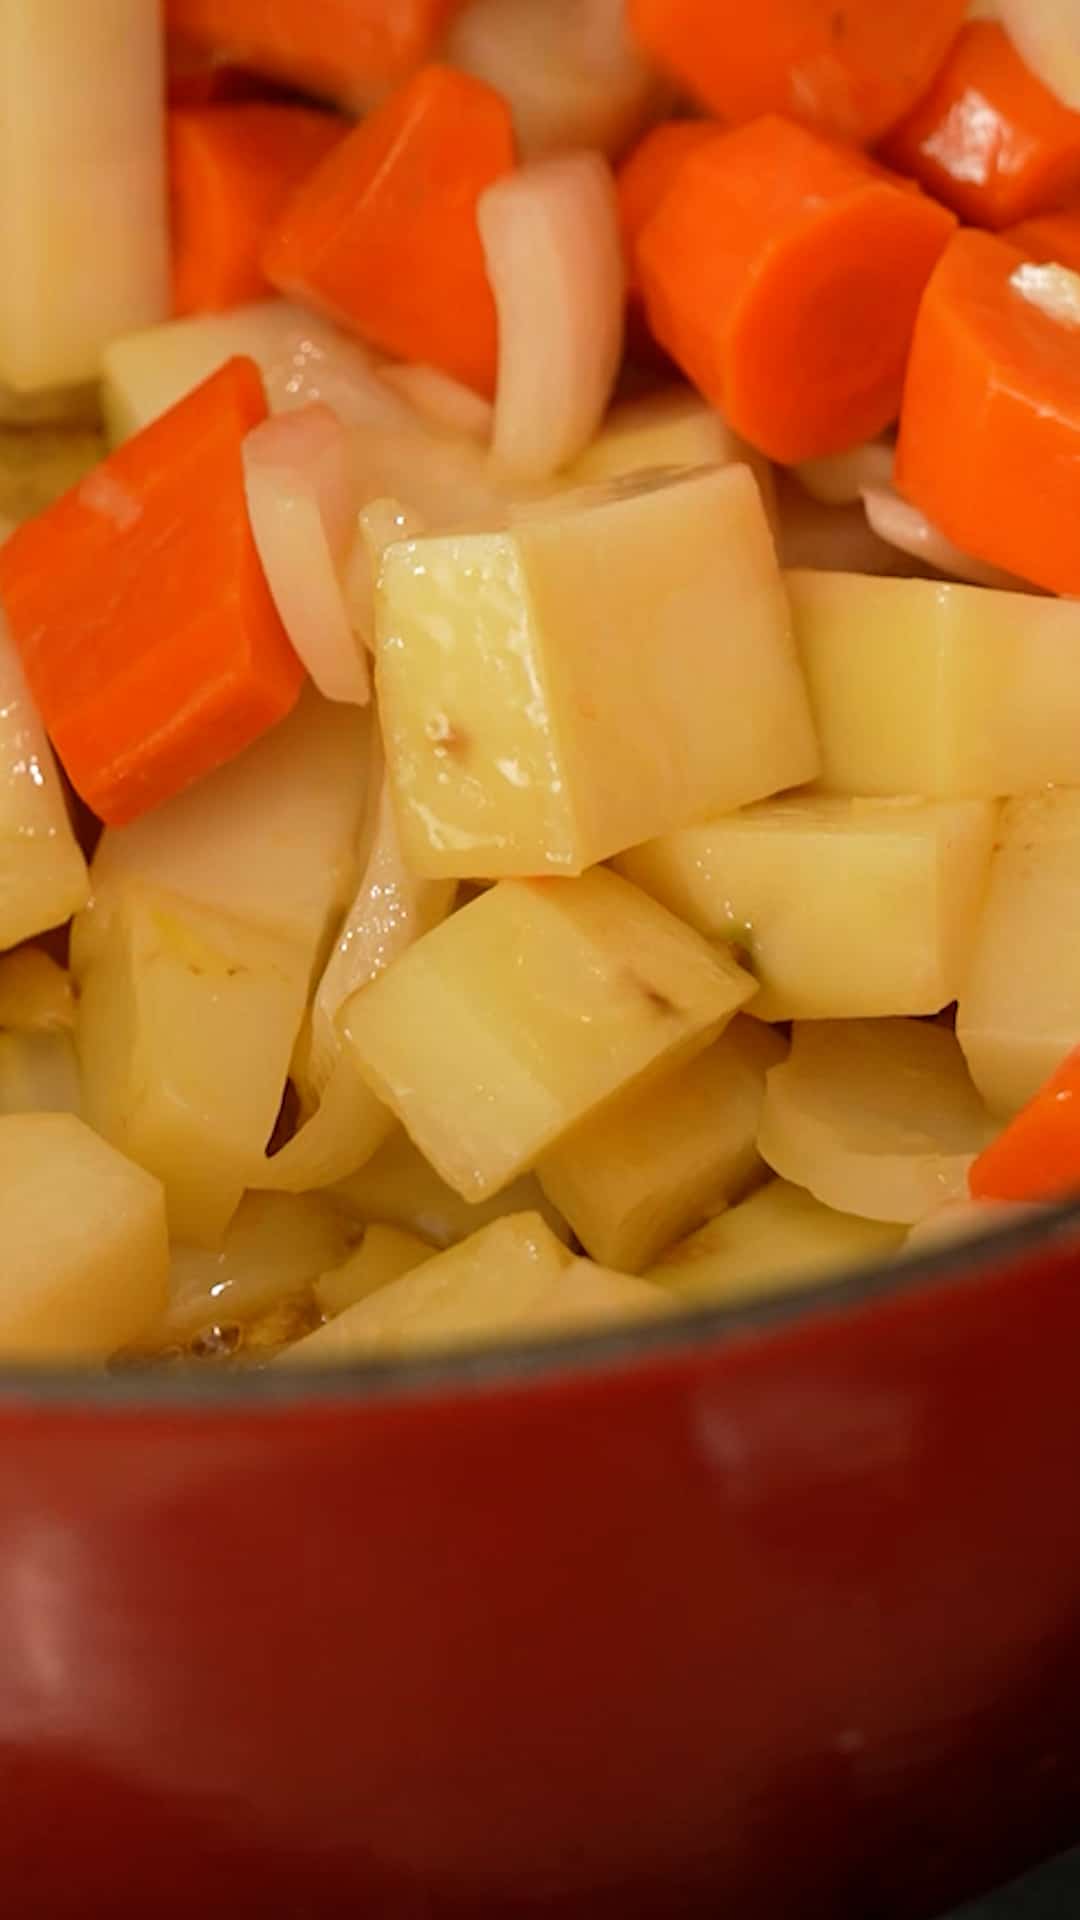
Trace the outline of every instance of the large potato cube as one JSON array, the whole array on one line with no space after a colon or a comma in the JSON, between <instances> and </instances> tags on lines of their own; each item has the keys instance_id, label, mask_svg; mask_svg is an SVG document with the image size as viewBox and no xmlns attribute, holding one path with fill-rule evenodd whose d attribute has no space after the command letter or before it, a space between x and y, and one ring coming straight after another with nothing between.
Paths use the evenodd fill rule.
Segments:
<instances>
[{"instance_id":1,"label":"large potato cube","mask_svg":"<svg viewBox=\"0 0 1080 1920\"><path fill-rule=\"evenodd\" d=\"M806 672L822 753L822 785L836 792L867 795L998 796L1021 793L1051 783L1080 784L1080 605L1073 601L925 580L872 579L858 574L792 572L787 576L800 654Z\"/></svg>"},{"instance_id":2,"label":"large potato cube","mask_svg":"<svg viewBox=\"0 0 1080 1920\"><path fill-rule=\"evenodd\" d=\"M747 950L760 987L751 1011L766 1020L931 1014L955 999L962 984L986 883L997 806L989 801L850 800L833 796L802 795L778 800L665 837L621 857L619 870L707 936L731 940Z\"/></svg>"},{"instance_id":3,"label":"large potato cube","mask_svg":"<svg viewBox=\"0 0 1080 1920\"><path fill-rule=\"evenodd\" d=\"M88 891L87 869L71 828L60 777L42 725L34 707L7 627L0 619L0 949L10 947L64 921L85 903Z\"/></svg>"},{"instance_id":4,"label":"large potato cube","mask_svg":"<svg viewBox=\"0 0 1080 1920\"><path fill-rule=\"evenodd\" d=\"M788 610L760 497L748 469L733 467L642 479L641 484L570 495L532 508L506 530L416 539L386 549L379 585L377 672L389 766L406 858L419 873L467 876L574 874L645 838L810 779L819 765L806 696L790 636Z\"/></svg>"},{"instance_id":5,"label":"large potato cube","mask_svg":"<svg viewBox=\"0 0 1080 1920\"><path fill-rule=\"evenodd\" d=\"M0 1215L3 1221L3 1259L0 1263L0 1356L4 1359L63 1360L102 1359L140 1335L163 1311L167 1295L168 1251L164 1197L160 1183L97 1137L83 1122L69 1114L37 1114L0 1117Z\"/></svg>"},{"instance_id":6,"label":"large potato cube","mask_svg":"<svg viewBox=\"0 0 1080 1920\"><path fill-rule=\"evenodd\" d=\"M386 973L347 1002L343 1018L348 1039L373 1092L397 1113L421 1151L450 1185L468 1198L483 1199L529 1168L566 1132L609 1099L704 1047L753 993L753 983L737 964L616 875L599 868L580 879L498 883L418 942Z\"/></svg>"},{"instance_id":7,"label":"large potato cube","mask_svg":"<svg viewBox=\"0 0 1080 1920\"><path fill-rule=\"evenodd\" d=\"M1003 1118L1017 1112L1080 1039L1080 792L1060 790L1011 800L1002 811L985 905L978 929L969 974L959 1000L957 1032L973 1078L991 1111Z\"/></svg>"}]
</instances>

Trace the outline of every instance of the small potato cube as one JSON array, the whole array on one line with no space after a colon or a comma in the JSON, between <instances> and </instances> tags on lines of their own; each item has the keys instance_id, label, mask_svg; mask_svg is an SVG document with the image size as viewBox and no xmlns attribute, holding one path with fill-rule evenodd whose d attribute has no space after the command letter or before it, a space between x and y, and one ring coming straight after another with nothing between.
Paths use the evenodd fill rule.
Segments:
<instances>
[{"instance_id":1,"label":"small potato cube","mask_svg":"<svg viewBox=\"0 0 1080 1920\"><path fill-rule=\"evenodd\" d=\"M985 905L978 929L968 976L958 1003L957 1032L973 1078L992 1113L1004 1119L1017 1112L1080 1039L1080 792L1063 789L1011 800L1002 811Z\"/></svg>"},{"instance_id":2,"label":"small potato cube","mask_svg":"<svg viewBox=\"0 0 1080 1920\"><path fill-rule=\"evenodd\" d=\"M166 1189L171 1230L176 1238L206 1245L217 1244L266 1145L277 1115L305 1002L310 960L306 948L159 890L129 885L113 900L104 921L95 916L87 952L78 921L73 932L72 969L80 991L75 1035L81 1064L85 1118L107 1139L160 1178Z\"/></svg>"},{"instance_id":3,"label":"small potato cube","mask_svg":"<svg viewBox=\"0 0 1080 1920\"><path fill-rule=\"evenodd\" d=\"M614 407L588 448L560 477L569 485L577 486L618 479L637 473L696 466L746 464L751 468L769 514L776 508L771 463L736 434L716 410L687 386L675 386Z\"/></svg>"},{"instance_id":4,"label":"small potato cube","mask_svg":"<svg viewBox=\"0 0 1080 1920\"><path fill-rule=\"evenodd\" d=\"M739 1016L714 1045L643 1089L633 1090L572 1131L540 1161L542 1185L593 1259L624 1272L639 1272L708 1213L740 1197L764 1169L755 1145L767 1070L786 1055L786 1043L769 1028Z\"/></svg>"},{"instance_id":5,"label":"small potato cube","mask_svg":"<svg viewBox=\"0 0 1080 1920\"><path fill-rule=\"evenodd\" d=\"M347 1002L343 1016L347 1038L372 1089L397 1114L426 1158L466 1198L484 1199L530 1168L559 1138L615 1094L642 1083L706 1045L751 995L754 983L734 962L618 876L599 868L579 879L497 883L414 945L390 970Z\"/></svg>"},{"instance_id":6,"label":"small potato cube","mask_svg":"<svg viewBox=\"0 0 1080 1920\"><path fill-rule=\"evenodd\" d=\"M423 538L390 546L384 555L377 601L377 673L387 752L404 854L418 873L467 877L574 873L656 834L813 778L819 761L771 538L756 486L745 467L646 477L638 484L565 496L531 508L504 531Z\"/></svg>"},{"instance_id":7,"label":"small potato cube","mask_svg":"<svg viewBox=\"0 0 1080 1920\"><path fill-rule=\"evenodd\" d=\"M1080 605L1073 601L927 580L872 579L862 575L795 571L787 575L797 638L821 743L823 787L837 792L863 795L920 794L932 797L990 797L1021 793L1051 783L1080 785Z\"/></svg>"},{"instance_id":8,"label":"small potato cube","mask_svg":"<svg viewBox=\"0 0 1080 1920\"><path fill-rule=\"evenodd\" d=\"M665 837L621 857L618 869L708 937L732 940L748 951L760 988L751 1011L766 1020L933 1014L956 998L964 977L987 877L997 807L990 801L850 800L832 796L807 795L781 799Z\"/></svg>"},{"instance_id":9,"label":"small potato cube","mask_svg":"<svg viewBox=\"0 0 1080 1920\"><path fill-rule=\"evenodd\" d=\"M321 1275L315 1289L318 1302L323 1312L331 1318L435 1256L439 1250L417 1236L393 1227L373 1223L366 1229L361 1245L344 1263Z\"/></svg>"},{"instance_id":10,"label":"small potato cube","mask_svg":"<svg viewBox=\"0 0 1080 1920\"><path fill-rule=\"evenodd\" d=\"M64 921L85 904L88 892L87 870L69 821L61 780L44 729L35 711L14 646L4 623L0 619L0 949L9 948Z\"/></svg>"},{"instance_id":11,"label":"small potato cube","mask_svg":"<svg viewBox=\"0 0 1080 1920\"><path fill-rule=\"evenodd\" d=\"M740 1304L817 1285L843 1269L891 1259L904 1244L905 1228L838 1212L824 1205L803 1188L775 1179L746 1200L722 1214L675 1247L649 1271L648 1278L670 1289L679 1298L704 1304Z\"/></svg>"},{"instance_id":12,"label":"small potato cube","mask_svg":"<svg viewBox=\"0 0 1080 1920\"><path fill-rule=\"evenodd\" d=\"M109 1146L78 1119L65 1113L0 1117L0 1215L3 1221L3 1260L0 1264L0 1355L4 1360L67 1361L102 1359L140 1335L165 1307L168 1253L164 1197L160 1183Z\"/></svg>"},{"instance_id":13,"label":"small potato cube","mask_svg":"<svg viewBox=\"0 0 1080 1920\"><path fill-rule=\"evenodd\" d=\"M71 1030L55 1028L0 1030L0 1114L43 1112L80 1112L79 1070Z\"/></svg>"},{"instance_id":14,"label":"small potato cube","mask_svg":"<svg viewBox=\"0 0 1080 1920\"><path fill-rule=\"evenodd\" d=\"M360 1169L335 1185L332 1195L351 1216L362 1222L390 1225L441 1249L478 1231L490 1222L509 1213L540 1212L558 1238L569 1241L570 1229L548 1200L535 1176L526 1174L483 1202L466 1200L443 1180L396 1121L391 1136Z\"/></svg>"}]
</instances>

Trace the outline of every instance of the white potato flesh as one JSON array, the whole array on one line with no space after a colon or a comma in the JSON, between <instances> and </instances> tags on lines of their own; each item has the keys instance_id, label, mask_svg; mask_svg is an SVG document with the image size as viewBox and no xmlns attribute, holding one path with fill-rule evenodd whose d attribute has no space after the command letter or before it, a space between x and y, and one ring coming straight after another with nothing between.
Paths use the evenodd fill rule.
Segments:
<instances>
[{"instance_id":1,"label":"white potato flesh","mask_svg":"<svg viewBox=\"0 0 1080 1920\"><path fill-rule=\"evenodd\" d=\"M47 1112L79 1113L81 1105L79 1071L73 1038L70 1030L57 1029L0 1031L0 1114Z\"/></svg>"},{"instance_id":2,"label":"white potato flesh","mask_svg":"<svg viewBox=\"0 0 1080 1920\"><path fill-rule=\"evenodd\" d=\"M315 1289L317 1301L323 1313L330 1319L433 1257L440 1250L418 1236L394 1227L374 1223L366 1229L360 1247L341 1264L320 1276Z\"/></svg>"},{"instance_id":3,"label":"white potato flesh","mask_svg":"<svg viewBox=\"0 0 1080 1920\"><path fill-rule=\"evenodd\" d=\"M934 1013L956 999L964 980L986 887L997 808L992 801L927 802L914 799L848 799L835 796L789 796L659 839L620 858L617 869L707 936L732 941L745 950L760 987L751 1011L762 1020L831 1019Z\"/></svg>"},{"instance_id":4,"label":"white potato flesh","mask_svg":"<svg viewBox=\"0 0 1080 1920\"><path fill-rule=\"evenodd\" d=\"M775 490L770 462L733 431L724 418L689 387L675 385L637 400L623 402L612 408L598 433L576 460L559 477L560 483L575 487L623 478L632 474L685 466L746 464L753 470L770 520L775 512Z\"/></svg>"},{"instance_id":5,"label":"white potato flesh","mask_svg":"<svg viewBox=\"0 0 1080 1920\"><path fill-rule=\"evenodd\" d=\"M912 1019L804 1023L795 1025L790 1058L769 1072L758 1140L760 1154L781 1177L806 1188L827 1206L873 1220L912 1224L943 1203L966 1193L970 1164L995 1131L969 1075L956 1037L945 1027Z\"/></svg>"},{"instance_id":6,"label":"white potato flesh","mask_svg":"<svg viewBox=\"0 0 1080 1920\"><path fill-rule=\"evenodd\" d=\"M686 1302L733 1306L817 1286L848 1268L867 1266L892 1258L904 1244L904 1228L839 1212L823 1204L804 1188L774 1179L747 1199L721 1214L672 1249L646 1275Z\"/></svg>"},{"instance_id":7,"label":"white potato flesh","mask_svg":"<svg viewBox=\"0 0 1080 1920\"><path fill-rule=\"evenodd\" d=\"M0 1354L5 1360L64 1361L102 1359L143 1333L163 1309L167 1290L168 1252L164 1198L161 1183L123 1157L74 1116L63 1114L0 1116L0 1216L3 1220L4 1259L0 1267Z\"/></svg>"},{"instance_id":8,"label":"white potato flesh","mask_svg":"<svg viewBox=\"0 0 1080 1920\"><path fill-rule=\"evenodd\" d=\"M392 1225L442 1249L471 1235L495 1219L514 1213L539 1212L559 1239L570 1241L570 1230L532 1174L524 1176L484 1202L467 1201L445 1183L400 1126L396 1126L391 1136L373 1157L353 1175L335 1186L332 1197L360 1222Z\"/></svg>"},{"instance_id":9,"label":"white potato flesh","mask_svg":"<svg viewBox=\"0 0 1080 1920\"><path fill-rule=\"evenodd\" d=\"M0 620L0 949L5 949L62 923L85 903L89 891L86 865L72 831L59 772L29 692L17 654L4 621Z\"/></svg>"},{"instance_id":10,"label":"white potato flesh","mask_svg":"<svg viewBox=\"0 0 1080 1920\"><path fill-rule=\"evenodd\" d=\"M74 1016L74 1004L70 977L66 971L41 948L26 946L0 956L0 1029L38 1031L71 1028Z\"/></svg>"},{"instance_id":11,"label":"white potato flesh","mask_svg":"<svg viewBox=\"0 0 1080 1920\"><path fill-rule=\"evenodd\" d=\"M157 8L135 0L0 0L0 255L4 260L5 289L0 308L0 381L21 393L68 386L98 378L105 346L118 336L166 316L169 298L162 47Z\"/></svg>"},{"instance_id":12,"label":"white potato flesh","mask_svg":"<svg viewBox=\"0 0 1080 1920\"><path fill-rule=\"evenodd\" d=\"M967 979L958 1005L957 1032L974 1080L992 1112L1005 1119L1024 1105L1080 1040L1080 792L1060 789L1015 799L1004 806L991 865L988 891Z\"/></svg>"},{"instance_id":13,"label":"white potato flesh","mask_svg":"<svg viewBox=\"0 0 1080 1920\"><path fill-rule=\"evenodd\" d=\"M352 1237L342 1212L320 1198L272 1194L249 1194L244 1196L218 1250L176 1243L171 1252L168 1305L160 1331L164 1344L172 1337L189 1335L213 1323L249 1322L311 1286L321 1273L345 1260Z\"/></svg>"}]
</instances>

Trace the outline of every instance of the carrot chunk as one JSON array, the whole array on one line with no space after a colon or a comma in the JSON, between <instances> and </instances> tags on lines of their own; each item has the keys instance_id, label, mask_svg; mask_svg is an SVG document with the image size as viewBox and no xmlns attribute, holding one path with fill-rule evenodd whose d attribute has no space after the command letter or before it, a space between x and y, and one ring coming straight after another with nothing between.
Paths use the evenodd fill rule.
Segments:
<instances>
[{"instance_id":1,"label":"carrot chunk","mask_svg":"<svg viewBox=\"0 0 1080 1920\"><path fill-rule=\"evenodd\" d=\"M462 0L166 0L166 22L171 33L228 61L354 107L366 105L429 58Z\"/></svg>"},{"instance_id":2,"label":"carrot chunk","mask_svg":"<svg viewBox=\"0 0 1080 1920\"><path fill-rule=\"evenodd\" d=\"M515 165L510 111L500 95L484 83L449 68L430 65L348 134L290 199L263 252L264 271L273 286L324 313L378 347L403 359L430 363L487 395L494 391L497 355L497 321L475 214L482 192Z\"/></svg>"},{"instance_id":3,"label":"carrot chunk","mask_svg":"<svg viewBox=\"0 0 1080 1920\"><path fill-rule=\"evenodd\" d=\"M1033 217L1005 230L1001 237L1023 252L1028 261L1059 264L1080 273L1080 205L1074 205L1060 211Z\"/></svg>"},{"instance_id":4,"label":"carrot chunk","mask_svg":"<svg viewBox=\"0 0 1080 1920\"><path fill-rule=\"evenodd\" d=\"M629 0L628 21L644 52L720 118L737 124L767 112L778 112L846 141L870 143L908 112L929 85L965 15L965 0L763 0Z\"/></svg>"},{"instance_id":5,"label":"carrot chunk","mask_svg":"<svg viewBox=\"0 0 1080 1920\"><path fill-rule=\"evenodd\" d=\"M964 229L953 237L927 287L915 332L902 408L896 467L897 487L962 550L1055 592L1080 595L1080 336L1076 312L1044 310L1036 281L1027 295L1013 278L1025 265L1025 255L999 237Z\"/></svg>"},{"instance_id":6,"label":"carrot chunk","mask_svg":"<svg viewBox=\"0 0 1080 1920\"><path fill-rule=\"evenodd\" d=\"M1020 1110L997 1137L974 1161L969 1174L970 1191L975 1198L1020 1202L1050 1201L1080 1192L1080 1047L1071 1053L1028 1104Z\"/></svg>"},{"instance_id":7,"label":"carrot chunk","mask_svg":"<svg viewBox=\"0 0 1080 1920\"><path fill-rule=\"evenodd\" d=\"M261 267L262 245L289 195L348 131L344 122L334 115L294 106L256 103L170 110L167 122L172 254L173 311L178 315L219 310L263 297L269 289Z\"/></svg>"},{"instance_id":8,"label":"carrot chunk","mask_svg":"<svg viewBox=\"0 0 1080 1920\"><path fill-rule=\"evenodd\" d=\"M243 437L267 414L261 379L252 360L235 358L117 451L44 513L22 525L0 548L0 594L35 702L72 784L95 813L110 824L126 824L228 760L283 717L297 700L304 672L286 637L258 562L247 513L241 455Z\"/></svg>"},{"instance_id":9,"label":"carrot chunk","mask_svg":"<svg viewBox=\"0 0 1080 1920\"><path fill-rule=\"evenodd\" d=\"M906 358L921 292L955 223L951 214L860 156L775 115L717 134L683 158L675 185L640 234L637 262L650 328L658 341L737 431L776 460L792 463L841 450L879 433L898 412Z\"/></svg>"},{"instance_id":10,"label":"carrot chunk","mask_svg":"<svg viewBox=\"0 0 1080 1920\"><path fill-rule=\"evenodd\" d=\"M977 19L964 26L928 93L883 145L882 155L891 166L912 176L969 223L998 230L1061 202L1080 189L1080 115L1063 106L1023 63L999 23Z\"/></svg>"},{"instance_id":11,"label":"carrot chunk","mask_svg":"<svg viewBox=\"0 0 1080 1920\"><path fill-rule=\"evenodd\" d=\"M638 239L648 221L656 211L676 178L686 156L714 135L717 130L714 121L685 119L665 121L652 128L635 146L619 168L616 178L619 220L631 291L636 290L635 252Z\"/></svg>"}]
</instances>

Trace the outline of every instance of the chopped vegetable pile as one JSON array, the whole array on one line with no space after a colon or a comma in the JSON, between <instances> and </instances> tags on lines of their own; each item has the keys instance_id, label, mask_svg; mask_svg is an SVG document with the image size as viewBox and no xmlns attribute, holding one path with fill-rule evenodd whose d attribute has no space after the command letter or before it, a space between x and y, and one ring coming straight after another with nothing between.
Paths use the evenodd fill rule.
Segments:
<instances>
[{"instance_id":1,"label":"chopped vegetable pile","mask_svg":"<svg viewBox=\"0 0 1080 1920\"><path fill-rule=\"evenodd\" d=\"M166 0L164 28L143 0L0 2L0 1091L0 1361L229 1369L383 1359L753 1299L1019 1219L1080 1189L1080 165L1080 7L1069 0L757 0Z\"/></svg>"}]
</instances>

